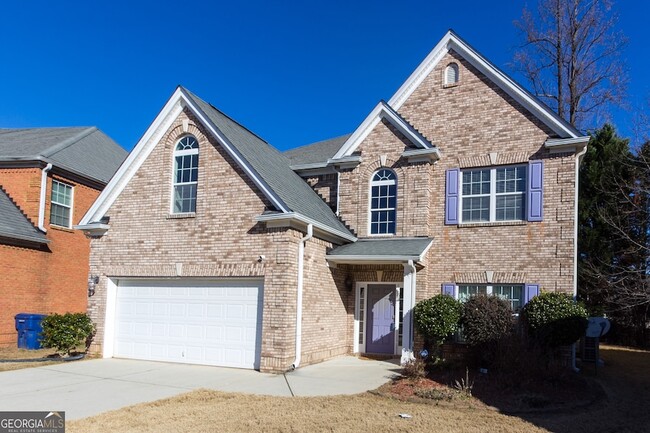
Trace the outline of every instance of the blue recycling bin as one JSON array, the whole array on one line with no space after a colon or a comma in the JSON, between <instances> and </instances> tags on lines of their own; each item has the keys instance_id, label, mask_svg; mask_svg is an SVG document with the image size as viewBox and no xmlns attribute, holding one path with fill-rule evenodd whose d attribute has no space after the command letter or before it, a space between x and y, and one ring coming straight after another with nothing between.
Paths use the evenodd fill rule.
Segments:
<instances>
[{"instance_id":1,"label":"blue recycling bin","mask_svg":"<svg viewBox=\"0 0 650 433\"><path fill-rule=\"evenodd\" d=\"M20 313L15 316L15 326L17 333L17 347L32 350L36 350L41 348L42 321L47 315L40 314Z\"/></svg>"}]
</instances>

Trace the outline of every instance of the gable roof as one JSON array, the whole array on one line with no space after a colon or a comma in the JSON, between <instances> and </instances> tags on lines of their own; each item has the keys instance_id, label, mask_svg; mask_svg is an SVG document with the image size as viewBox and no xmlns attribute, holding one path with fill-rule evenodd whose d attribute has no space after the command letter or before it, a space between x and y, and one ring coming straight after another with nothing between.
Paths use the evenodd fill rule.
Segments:
<instances>
[{"instance_id":1,"label":"gable roof","mask_svg":"<svg viewBox=\"0 0 650 433\"><path fill-rule=\"evenodd\" d=\"M35 227L7 194L1 186L0 188L0 238L7 238L19 241L24 241L29 243L44 244L49 243L44 234Z\"/></svg>"},{"instance_id":2,"label":"gable roof","mask_svg":"<svg viewBox=\"0 0 650 433\"><path fill-rule=\"evenodd\" d=\"M0 129L0 162L41 161L101 183L106 184L126 157L127 152L104 133L95 127L66 127L62 128L35 128L13 129Z\"/></svg>"},{"instance_id":3,"label":"gable roof","mask_svg":"<svg viewBox=\"0 0 650 433\"><path fill-rule=\"evenodd\" d=\"M278 150L222 112L184 88L179 86L111 181L80 222L80 227L99 221L144 161L159 140L163 132L186 106L192 112L250 178L281 214L302 216L302 221L313 222L316 227L347 240L354 240L355 238L320 197L291 169L289 161Z\"/></svg>"},{"instance_id":4,"label":"gable roof","mask_svg":"<svg viewBox=\"0 0 650 433\"><path fill-rule=\"evenodd\" d=\"M457 53L482 73L558 135L559 138L575 138L584 136L578 130L558 115L549 107L538 99L488 60L450 29L445 35L391 98L388 102L395 110L399 110L407 99L438 64L451 49Z\"/></svg>"}]
</instances>

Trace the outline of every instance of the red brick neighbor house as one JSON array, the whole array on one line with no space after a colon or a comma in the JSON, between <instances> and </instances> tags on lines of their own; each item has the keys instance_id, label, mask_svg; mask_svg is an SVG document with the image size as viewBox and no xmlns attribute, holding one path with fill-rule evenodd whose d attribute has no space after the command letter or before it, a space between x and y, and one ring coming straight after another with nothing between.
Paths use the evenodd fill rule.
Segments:
<instances>
[{"instance_id":1,"label":"red brick neighbor house","mask_svg":"<svg viewBox=\"0 0 650 433\"><path fill-rule=\"evenodd\" d=\"M416 302L442 292L462 300L478 292L506 297L516 310L541 291L575 293L577 167L589 141L450 30L390 99L379 102L355 131L348 135L281 153L258 136L184 88L179 86L78 226L92 237L90 275L100 277L95 295L89 299L89 312L98 326L94 349L106 356L250 368L279 372L344 354L367 353L411 357L416 347L411 310Z\"/></svg>"},{"instance_id":2,"label":"red brick neighbor house","mask_svg":"<svg viewBox=\"0 0 650 433\"><path fill-rule=\"evenodd\" d=\"M0 280L0 346L16 345L16 334L14 316L19 313L50 313L85 312L87 307L90 241L80 232L73 229L94 201L128 153L97 128L67 128L0 129L0 269L2 273Z\"/></svg>"}]
</instances>

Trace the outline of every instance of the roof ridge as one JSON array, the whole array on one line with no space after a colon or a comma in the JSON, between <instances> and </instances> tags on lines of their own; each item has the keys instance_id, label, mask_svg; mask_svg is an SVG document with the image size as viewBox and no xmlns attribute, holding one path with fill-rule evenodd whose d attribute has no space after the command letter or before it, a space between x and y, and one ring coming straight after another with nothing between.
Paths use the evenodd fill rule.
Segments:
<instances>
[{"instance_id":1,"label":"roof ridge","mask_svg":"<svg viewBox=\"0 0 650 433\"><path fill-rule=\"evenodd\" d=\"M16 202L12 197L5 189L1 184L0 186L0 192L4 193L5 195L21 214L30 224L37 232L42 233L42 231L33 223L29 217L23 210Z\"/></svg>"},{"instance_id":2,"label":"roof ridge","mask_svg":"<svg viewBox=\"0 0 650 433\"><path fill-rule=\"evenodd\" d=\"M178 85L181 89L188 93L193 97L202 101L207 104L213 109L234 123L238 126L257 138L266 144L274 148L276 148L272 145L263 138L248 128L232 117L213 105L211 102L206 101L195 94L188 89L183 86Z\"/></svg>"},{"instance_id":3,"label":"roof ridge","mask_svg":"<svg viewBox=\"0 0 650 433\"><path fill-rule=\"evenodd\" d=\"M82 139L86 137L99 129L95 126L90 127L79 127L84 129L77 134L64 140L59 143L52 146L40 154L45 157L50 157L56 153L76 143Z\"/></svg>"}]
</instances>

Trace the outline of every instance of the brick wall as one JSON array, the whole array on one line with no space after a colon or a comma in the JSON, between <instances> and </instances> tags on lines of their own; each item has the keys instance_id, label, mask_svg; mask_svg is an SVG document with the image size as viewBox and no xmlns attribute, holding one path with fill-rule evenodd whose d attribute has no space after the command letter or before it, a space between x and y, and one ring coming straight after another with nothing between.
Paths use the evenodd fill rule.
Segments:
<instances>
[{"instance_id":1,"label":"brick wall","mask_svg":"<svg viewBox=\"0 0 650 433\"><path fill-rule=\"evenodd\" d=\"M51 313L86 312L87 298L88 261L90 246L90 242L81 232L49 225L51 184L53 177L74 187L74 195L72 219L74 225L78 222L99 194L98 190L68 179L49 173L48 177L44 226L47 231L46 238L51 241L46 247L39 249L25 248L0 244L0 268L3 272L0 281L0 346L15 345L16 341L14 316L22 312L47 314ZM0 170L0 183L7 192L34 224L38 224L38 211L40 192L41 169L36 168Z\"/></svg>"},{"instance_id":2,"label":"brick wall","mask_svg":"<svg viewBox=\"0 0 650 433\"><path fill-rule=\"evenodd\" d=\"M96 295L89 300L89 312L98 326L93 349L99 351L103 341L107 278L117 281L122 277L176 278L181 277L263 277L264 283L261 364L262 371L286 371L295 359L295 332L298 241L304 234L288 228L268 228L263 224L255 222L254 218L272 206L228 154L188 112L184 112L168 128L149 156L108 211L111 227L103 237L92 241L91 272L101 276ZM324 257L325 251L332 244L315 239L307 242L305 267L303 364L308 364L347 351L350 345L346 338L348 315L344 300L348 293L340 293L335 282L339 277L328 269ZM182 128L185 119L188 131L199 141L199 167L196 214L188 218L170 217L173 146L186 133ZM182 265L181 275L177 274L177 264ZM265 261L258 263L259 255L265 256Z\"/></svg>"},{"instance_id":3,"label":"brick wall","mask_svg":"<svg viewBox=\"0 0 650 433\"><path fill-rule=\"evenodd\" d=\"M361 237L368 237L368 203L369 185L372 174L381 167L380 158L386 157L386 166L394 170L398 177L397 236L429 236L435 239L425 261L425 268L418 271L418 300L440 293L441 283L466 280L473 275L485 277L485 271L493 271L501 283L539 282L543 291L573 292L573 253L575 156L571 154L550 155L543 147L544 141L553 133L478 71L453 52L446 56L413 93L399 110L400 114L442 151L442 159L434 164L409 164L399 156L410 143L385 121L380 122L356 150L361 153L362 163L356 168L341 173L340 201L340 217ZM530 159L544 159L544 221L535 223L489 224L466 226L444 226L445 174L446 169L487 166L491 165L489 153L497 153L496 165L526 163ZM452 60L460 65L460 82L458 86L443 87L442 78L444 69Z\"/></svg>"}]
</instances>

